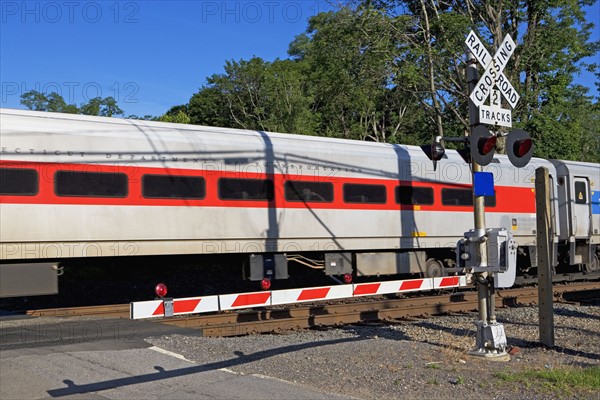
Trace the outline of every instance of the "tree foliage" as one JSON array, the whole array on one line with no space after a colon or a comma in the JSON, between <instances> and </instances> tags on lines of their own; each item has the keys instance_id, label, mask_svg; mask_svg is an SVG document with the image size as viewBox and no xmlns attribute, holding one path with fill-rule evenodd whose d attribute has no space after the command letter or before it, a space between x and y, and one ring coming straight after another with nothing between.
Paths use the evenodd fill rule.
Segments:
<instances>
[{"instance_id":1,"label":"tree foliage","mask_svg":"<svg viewBox=\"0 0 600 400\"><path fill-rule=\"evenodd\" d=\"M600 105L577 80L584 69L598 76L596 86L600 91L600 73L598 64L583 62L598 56L600 42L591 41L592 23L586 19L584 8L593 5L596 0L466 0L444 1L407 0L349 0L336 11L317 14L309 19L307 29L289 44L289 59L268 61L256 56L248 60L226 61L223 73L212 74L186 104L174 106L161 117L145 116L141 119L325 136L394 143L421 144L428 143L433 135L462 136L469 128L465 37L472 28L493 55L506 34L510 34L518 45L504 72L521 96L521 100L512 112L514 125L528 131L536 141L535 156L600 162ZM46 95L32 90L22 95L22 104L31 109L107 116L124 115L114 98L94 98L79 106L68 104L56 92Z\"/></svg>"},{"instance_id":2,"label":"tree foliage","mask_svg":"<svg viewBox=\"0 0 600 400\"><path fill-rule=\"evenodd\" d=\"M41 111L60 112L78 114L79 110L75 104L67 104L63 97L59 93L53 92L47 95L37 91L31 90L21 95L21 104L25 106L30 110Z\"/></svg>"},{"instance_id":3,"label":"tree foliage","mask_svg":"<svg viewBox=\"0 0 600 400\"><path fill-rule=\"evenodd\" d=\"M76 114L80 114L111 117L124 114L123 110L119 107L116 100L112 97L101 98L97 97L93 98L88 101L83 103L78 107L74 104L68 104L60 94L53 92L47 95L35 90L31 90L21 95L21 104L31 110L40 111L58 112Z\"/></svg>"},{"instance_id":4,"label":"tree foliage","mask_svg":"<svg viewBox=\"0 0 600 400\"><path fill-rule=\"evenodd\" d=\"M270 131L291 132L302 134L314 134L316 130L315 116L311 108L312 102L303 64L288 60L277 60L273 62L266 62L260 58L256 57L249 60L228 61L225 66L225 73L213 75L207 79L207 84L190 99L189 112L193 123Z\"/></svg>"},{"instance_id":5,"label":"tree foliage","mask_svg":"<svg viewBox=\"0 0 600 400\"><path fill-rule=\"evenodd\" d=\"M249 60L227 61L223 73L212 75L185 107L192 123L397 143L420 144L427 142L432 135L462 135L469 128L464 39L471 28L487 43L492 55L507 33L519 44L504 73L521 95L521 101L513 112L514 125L530 132L536 140L536 156L598 161L600 157L598 133L599 105L576 80L583 68L598 74L598 65L582 63L584 59L598 54L600 44L589 40L592 26L583 10L595 1L539 0L461 0L452 2L415 0L365 0L349 2L337 11L318 14L310 18L306 32L296 37L289 47L289 59L267 62L256 56Z\"/></svg>"},{"instance_id":6,"label":"tree foliage","mask_svg":"<svg viewBox=\"0 0 600 400\"><path fill-rule=\"evenodd\" d=\"M178 105L180 106L175 106L170 109L162 116L154 119L163 122L168 122L186 124L191 124L191 119L188 113L188 109L187 105Z\"/></svg>"},{"instance_id":7,"label":"tree foliage","mask_svg":"<svg viewBox=\"0 0 600 400\"><path fill-rule=\"evenodd\" d=\"M87 115L91 115L111 117L114 115L123 115L123 111L117 104L116 100L112 97L100 98L102 97L96 97L91 99L86 103L82 104L80 108L80 113Z\"/></svg>"}]
</instances>

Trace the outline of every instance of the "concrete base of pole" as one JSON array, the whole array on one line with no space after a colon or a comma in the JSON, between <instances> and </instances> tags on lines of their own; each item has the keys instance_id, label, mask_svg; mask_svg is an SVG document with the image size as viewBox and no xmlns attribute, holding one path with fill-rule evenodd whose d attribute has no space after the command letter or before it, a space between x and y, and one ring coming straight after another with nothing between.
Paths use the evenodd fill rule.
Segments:
<instances>
[{"instance_id":1,"label":"concrete base of pole","mask_svg":"<svg viewBox=\"0 0 600 400\"><path fill-rule=\"evenodd\" d=\"M467 353L467 356L483 358L490 361L510 361L510 355L506 352L507 342L503 324L499 323L493 323L489 324L483 321L476 321L475 324L477 327L476 344L476 348Z\"/></svg>"},{"instance_id":2,"label":"concrete base of pole","mask_svg":"<svg viewBox=\"0 0 600 400\"><path fill-rule=\"evenodd\" d=\"M480 358L489 361L502 362L506 362L510 361L510 356L507 352L499 353L491 353L484 351L474 350L470 350L472 351L467 352L467 356L472 357Z\"/></svg>"}]
</instances>

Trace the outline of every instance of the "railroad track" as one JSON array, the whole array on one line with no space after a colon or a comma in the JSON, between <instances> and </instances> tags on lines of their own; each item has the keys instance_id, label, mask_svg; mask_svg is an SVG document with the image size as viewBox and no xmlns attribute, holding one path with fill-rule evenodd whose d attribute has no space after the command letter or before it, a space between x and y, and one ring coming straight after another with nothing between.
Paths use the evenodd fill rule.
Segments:
<instances>
[{"instance_id":1,"label":"railroad track","mask_svg":"<svg viewBox=\"0 0 600 400\"><path fill-rule=\"evenodd\" d=\"M241 312L167 319L161 321L162 323L201 330L203 336L235 336L256 333L278 332L287 330L312 328L322 326L334 326L357 323L387 321L404 318L419 317L454 312L469 312L477 309L477 292L469 291L442 295L378 300L372 300L364 302L312 305L281 309L250 310ZM497 307L530 304L537 304L538 296L537 287L501 290L495 298ZM600 282L561 285L554 288L554 301L561 301L565 293L587 290L600 290Z\"/></svg>"},{"instance_id":2,"label":"railroad track","mask_svg":"<svg viewBox=\"0 0 600 400\"><path fill-rule=\"evenodd\" d=\"M129 304L117 304L115 305L87 306L77 307L50 308L46 309L28 310L18 312L31 316L41 317L42 316L64 317L79 316L97 316L109 318L129 318Z\"/></svg>"},{"instance_id":3,"label":"railroad track","mask_svg":"<svg viewBox=\"0 0 600 400\"><path fill-rule=\"evenodd\" d=\"M283 308L255 309L183 317L179 316L154 321L174 326L192 328L200 330L203 336L236 336L255 333L280 332L289 330L342 325L357 323L384 321L433 315L454 312L469 312L477 309L477 293L473 291L463 291L439 295L402 298L368 299L353 302L304 305ZM64 317L75 316L97 316L115 318L129 318L129 304L118 305L65 308L26 311L27 315ZM536 287L500 290L495 297L496 307L537 304L538 292ZM560 285L554 286L554 301L563 301L566 294L577 292L595 292L597 297L600 290L600 282L585 282Z\"/></svg>"}]
</instances>

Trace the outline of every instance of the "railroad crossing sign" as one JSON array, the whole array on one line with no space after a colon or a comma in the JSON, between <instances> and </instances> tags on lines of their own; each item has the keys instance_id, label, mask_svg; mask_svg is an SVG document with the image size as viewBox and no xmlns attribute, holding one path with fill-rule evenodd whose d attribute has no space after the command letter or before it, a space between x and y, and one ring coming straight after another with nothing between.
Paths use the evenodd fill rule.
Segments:
<instances>
[{"instance_id":1,"label":"railroad crossing sign","mask_svg":"<svg viewBox=\"0 0 600 400\"><path fill-rule=\"evenodd\" d=\"M503 96L513 109L521 98L507 78L503 71L507 64L509 59L514 52L516 46L511 36L507 34L498 49L493 58L472 29L464 42L479 62L485 69L484 75L480 78L470 96L471 101L479 108L478 117L480 123L512 127L512 115L511 110L502 108L501 103L501 96ZM491 95L491 106L483 105Z\"/></svg>"}]
</instances>

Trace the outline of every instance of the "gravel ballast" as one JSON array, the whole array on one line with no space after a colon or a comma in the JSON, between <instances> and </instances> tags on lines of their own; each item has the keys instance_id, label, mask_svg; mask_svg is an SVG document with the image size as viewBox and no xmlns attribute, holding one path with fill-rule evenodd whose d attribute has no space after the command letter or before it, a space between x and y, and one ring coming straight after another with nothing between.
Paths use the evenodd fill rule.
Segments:
<instances>
[{"instance_id":1,"label":"gravel ballast","mask_svg":"<svg viewBox=\"0 0 600 400\"><path fill-rule=\"evenodd\" d=\"M505 308L497 310L498 320L504 324L509 347L513 349L510 362L495 362L467 356L467 352L475 346L475 314L454 315L368 326L347 326L335 328L228 338L208 338L177 335L146 339L153 345L179 354L207 368L224 368L235 373L263 375L315 388L327 392L368 399L391 398L432 399L452 398L465 399L531 399L566 398L600 399L599 392L586 389L552 389L542 378L531 378L517 382L504 380L497 374L585 367L600 366L600 307L555 304L555 348L547 349L538 344L538 307Z\"/></svg>"}]
</instances>

